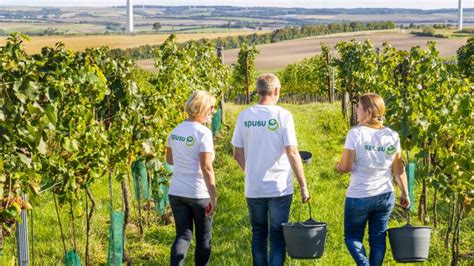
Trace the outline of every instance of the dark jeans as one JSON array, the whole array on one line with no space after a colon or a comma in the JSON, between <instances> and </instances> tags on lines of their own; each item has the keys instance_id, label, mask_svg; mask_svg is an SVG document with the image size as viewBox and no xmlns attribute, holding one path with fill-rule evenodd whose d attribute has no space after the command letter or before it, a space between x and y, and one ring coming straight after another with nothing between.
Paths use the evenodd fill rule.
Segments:
<instances>
[{"instance_id":1,"label":"dark jeans","mask_svg":"<svg viewBox=\"0 0 474 266\"><path fill-rule=\"evenodd\" d=\"M345 202L344 223L344 235L346 245L351 255L358 265L366 265L375 266L382 265L386 248L386 233L390 216L394 206L394 196L393 191L379 195L365 198L346 198ZM368 221L369 227L369 234L370 256L367 260L366 252L363 244L364 230Z\"/></svg>"},{"instance_id":2,"label":"dark jeans","mask_svg":"<svg viewBox=\"0 0 474 266\"><path fill-rule=\"evenodd\" d=\"M284 264L286 252L286 247L284 239L282 223L288 222L290 208L292 200L292 195L287 195L287 196L267 198L247 198L247 203L250 215L250 220L252 227L252 247L253 265L258 266L265 266L269 265L274 266L280 266ZM270 257L268 254L268 234L270 241ZM268 233L270 230L270 236Z\"/></svg>"},{"instance_id":3,"label":"dark jeans","mask_svg":"<svg viewBox=\"0 0 474 266\"><path fill-rule=\"evenodd\" d=\"M205 212L205 208L211 199L195 199L169 195L171 208L175 219L176 229L176 237L171 250L171 254L170 265L184 265L184 261L193 235L193 224L194 224L196 240L195 255L195 265L208 265L210 257L211 251L212 223L212 217L206 217Z\"/></svg>"}]
</instances>

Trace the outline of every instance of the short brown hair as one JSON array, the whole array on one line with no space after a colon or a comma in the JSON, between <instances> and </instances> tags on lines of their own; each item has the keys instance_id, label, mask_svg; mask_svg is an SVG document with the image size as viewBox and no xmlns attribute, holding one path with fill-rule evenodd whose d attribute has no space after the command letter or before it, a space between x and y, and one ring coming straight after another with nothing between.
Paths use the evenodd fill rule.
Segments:
<instances>
[{"instance_id":1,"label":"short brown hair","mask_svg":"<svg viewBox=\"0 0 474 266\"><path fill-rule=\"evenodd\" d=\"M370 115L368 122L369 124L373 124L380 125L383 123L385 111L385 106L383 98L377 94L373 93L365 93L359 97L359 104L361 104L364 110L368 112Z\"/></svg>"},{"instance_id":2,"label":"short brown hair","mask_svg":"<svg viewBox=\"0 0 474 266\"><path fill-rule=\"evenodd\" d=\"M280 88L281 86L280 82L277 76L271 73L264 73L259 76L256 82L257 92L260 96L271 95L275 88Z\"/></svg>"}]
</instances>

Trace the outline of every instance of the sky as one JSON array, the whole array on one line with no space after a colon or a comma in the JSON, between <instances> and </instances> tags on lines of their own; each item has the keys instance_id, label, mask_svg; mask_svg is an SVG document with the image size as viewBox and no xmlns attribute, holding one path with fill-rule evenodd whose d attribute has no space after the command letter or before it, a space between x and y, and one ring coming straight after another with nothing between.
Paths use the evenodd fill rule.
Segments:
<instances>
[{"instance_id":1,"label":"sky","mask_svg":"<svg viewBox=\"0 0 474 266\"><path fill-rule=\"evenodd\" d=\"M132 0L135 5L145 4L169 6L178 5L219 5L244 6L262 6L285 7L325 8L355 8L359 7L372 8L382 7L391 8L405 8L428 9L453 8L457 8L458 4L458 0L364 0ZM0 5L48 6L84 6L99 7L119 5L125 5L128 0L0 0ZM474 0L462 0L464 8L474 8Z\"/></svg>"}]
</instances>

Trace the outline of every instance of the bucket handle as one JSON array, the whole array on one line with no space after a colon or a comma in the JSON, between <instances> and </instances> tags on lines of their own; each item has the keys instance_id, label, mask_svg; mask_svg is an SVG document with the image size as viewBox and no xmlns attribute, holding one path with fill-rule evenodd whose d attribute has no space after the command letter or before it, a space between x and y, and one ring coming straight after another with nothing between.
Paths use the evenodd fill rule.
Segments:
<instances>
[{"instance_id":1,"label":"bucket handle","mask_svg":"<svg viewBox=\"0 0 474 266\"><path fill-rule=\"evenodd\" d=\"M310 200L307 201L309 214L309 220L307 221L315 221L312 217L312 212ZM303 205L306 203L300 203Z\"/></svg>"},{"instance_id":2,"label":"bucket handle","mask_svg":"<svg viewBox=\"0 0 474 266\"><path fill-rule=\"evenodd\" d=\"M410 212L409 208L404 208L405 211L407 216L407 225L410 225Z\"/></svg>"},{"instance_id":3,"label":"bucket handle","mask_svg":"<svg viewBox=\"0 0 474 266\"><path fill-rule=\"evenodd\" d=\"M311 199L307 201L309 213L309 220L312 220L315 221L312 217L311 200ZM298 215L298 220L301 221L301 210ZM300 204L301 208L302 208L305 203L302 203Z\"/></svg>"},{"instance_id":4,"label":"bucket handle","mask_svg":"<svg viewBox=\"0 0 474 266\"><path fill-rule=\"evenodd\" d=\"M312 217L311 204L309 199L308 202L309 212L310 220L313 220Z\"/></svg>"}]
</instances>

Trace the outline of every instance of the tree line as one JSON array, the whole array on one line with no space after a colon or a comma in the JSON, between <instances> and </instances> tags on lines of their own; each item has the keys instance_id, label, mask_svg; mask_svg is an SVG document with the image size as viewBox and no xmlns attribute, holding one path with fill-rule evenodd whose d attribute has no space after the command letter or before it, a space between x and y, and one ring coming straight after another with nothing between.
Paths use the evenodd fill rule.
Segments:
<instances>
[{"instance_id":1,"label":"tree line","mask_svg":"<svg viewBox=\"0 0 474 266\"><path fill-rule=\"evenodd\" d=\"M346 32L351 32L369 30L376 30L393 29L397 25L390 21L385 21L383 22L339 22L327 24L313 25L306 25L299 27L288 27L275 30L269 33L234 36L222 37L212 40L204 38L197 41L199 43L205 43L210 42L225 49L239 48L244 44L250 45L255 45L272 43L306 37ZM153 50L159 47L159 45L142 45L138 47L123 49L119 48L111 50L111 55L120 57L123 56L135 59L147 59L153 57ZM187 45L184 43L180 45Z\"/></svg>"}]
</instances>

